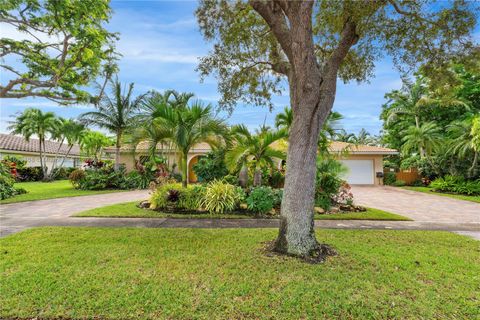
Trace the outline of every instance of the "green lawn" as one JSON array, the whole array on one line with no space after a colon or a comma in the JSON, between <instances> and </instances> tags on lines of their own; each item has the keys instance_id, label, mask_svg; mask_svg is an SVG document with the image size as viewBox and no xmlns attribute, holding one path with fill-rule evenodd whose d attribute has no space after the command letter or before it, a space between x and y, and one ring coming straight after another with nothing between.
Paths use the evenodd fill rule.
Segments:
<instances>
[{"instance_id":1,"label":"green lawn","mask_svg":"<svg viewBox=\"0 0 480 320\"><path fill-rule=\"evenodd\" d=\"M203 214L186 214L164 213L151 210L142 209L137 207L138 202L128 202L92 209L78 213L74 216L81 217L108 217L157 218L210 218L237 219L254 218L254 216L242 214L216 214L212 215L207 213ZM315 219L324 220L395 220L399 221L404 220L410 220L408 218L376 209L368 208L366 212L345 213L325 215L315 215Z\"/></svg>"},{"instance_id":2,"label":"green lawn","mask_svg":"<svg viewBox=\"0 0 480 320\"><path fill-rule=\"evenodd\" d=\"M318 230L319 239L334 246L340 254L323 264L311 265L296 259L265 255L262 249L264 242L273 239L278 231L271 229L154 229L50 227L31 229L0 240L0 318L83 319L299 319L477 319L479 306L480 260L477 241L448 232L365 230Z\"/></svg>"},{"instance_id":3,"label":"green lawn","mask_svg":"<svg viewBox=\"0 0 480 320\"><path fill-rule=\"evenodd\" d=\"M408 190L422 192L436 195L448 197L463 200L475 202L480 203L480 196L475 196L461 195L445 193L438 192L434 192L431 188L427 187L423 187L405 186L403 188Z\"/></svg>"},{"instance_id":4,"label":"green lawn","mask_svg":"<svg viewBox=\"0 0 480 320\"><path fill-rule=\"evenodd\" d=\"M12 203L28 201L58 198L80 196L115 192L119 192L121 190L75 190L69 180L58 180L60 181L46 182L31 182L15 183L15 188L22 188L27 189L28 193L15 196L4 200L0 200L0 204Z\"/></svg>"}]
</instances>

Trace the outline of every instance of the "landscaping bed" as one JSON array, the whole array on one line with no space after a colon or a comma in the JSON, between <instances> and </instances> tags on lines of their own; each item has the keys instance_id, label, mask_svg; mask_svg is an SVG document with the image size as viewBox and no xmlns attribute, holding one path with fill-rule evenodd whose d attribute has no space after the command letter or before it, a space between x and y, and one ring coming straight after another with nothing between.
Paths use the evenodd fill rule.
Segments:
<instances>
[{"instance_id":1,"label":"landscaping bed","mask_svg":"<svg viewBox=\"0 0 480 320\"><path fill-rule=\"evenodd\" d=\"M278 215L257 215L251 212L245 210L231 213L222 213L210 214L207 212L194 212L174 213L164 212L141 208L138 206L139 202L127 202L93 209L74 214L78 217L119 217L142 218L184 218L229 219L269 218L278 218ZM405 221L410 219L399 215L372 208L367 208L366 212L351 212L328 214L316 214L314 219L323 220L388 220Z\"/></svg>"},{"instance_id":2,"label":"landscaping bed","mask_svg":"<svg viewBox=\"0 0 480 320\"><path fill-rule=\"evenodd\" d=\"M426 193L431 194L448 197L456 199L470 201L480 203L480 196L456 194L452 193L435 191L435 190L429 187L407 186L403 187L403 188L408 190L422 192Z\"/></svg>"},{"instance_id":3,"label":"landscaping bed","mask_svg":"<svg viewBox=\"0 0 480 320\"><path fill-rule=\"evenodd\" d=\"M316 318L357 319L376 318L473 319L478 316L480 260L477 241L447 232L362 230L318 230L318 239L332 245L340 255L328 259L324 264L311 265L294 258L266 255L263 249L266 241L274 239L278 231L273 229L153 229L50 227L31 229L0 240L2 258L0 262L0 318L83 319L208 319L237 319L244 318L271 319Z\"/></svg>"},{"instance_id":4,"label":"landscaping bed","mask_svg":"<svg viewBox=\"0 0 480 320\"><path fill-rule=\"evenodd\" d=\"M15 187L25 189L27 193L14 196L0 201L0 204L12 203L39 200L59 198L81 196L116 192L120 192L123 190L79 190L74 188L69 180L57 180L59 181L45 182L29 182L15 183Z\"/></svg>"}]
</instances>

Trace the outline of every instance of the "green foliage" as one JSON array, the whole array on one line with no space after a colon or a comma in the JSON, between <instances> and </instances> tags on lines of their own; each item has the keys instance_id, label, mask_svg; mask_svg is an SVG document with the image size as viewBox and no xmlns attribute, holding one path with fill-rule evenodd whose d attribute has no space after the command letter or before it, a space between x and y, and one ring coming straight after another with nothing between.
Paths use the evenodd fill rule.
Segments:
<instances>
[{"instance_id":1,"label":"green foliage","mask_svg":"<svg viewBox=\"0 0 480 320\"><path fill-rule=\"evenodd\" d=\"M240 202L244 199L245 195L242 189L221 181L220 180L216 180L209 183L206 187L203 201L201 206L211 213L223 213L227 212L232 211L237 208Z\"/></svg>"},{"instance_id":2,"label":"green foliage","mask_svg":"<svg viewBox=\"0 0 480 320\"><path fill-rule=\"evenodd\" d=\"M92 157L96 160L99 160L101 157L102 149L113 144L113 141L105 135L100 132L94 131L87 131L83 136L80 142L80 146L82 154L87 157Z\"/></svg>"},{"instance_id":3,"label":"green foliage","mask_svg":"<svg viewBox=\"0 0 480 320\"><path fill-rule=\"evenodd\" d=\"M17 170L25 168L27 161L23 159L23 157L22 156L14 155L7 155L3 155L3 156L1 161L6 163L11 167L13 167L14 166Z\"/></svg>"},{"instance_id":4,"label":"green foliage","mask_svg":"<svg viewBox=\"0 0 480 320\"><path fill-rule=\"evenodd\" d=\"M447 175L442 178L438 178L431 182L430 187L436 191L447 192L469 195L480 195L480 180L472 181L467 181L463 179L463 177Z\"/></svg>"},{"instance_id":5,"label":"green foliage","mask_svg":"<svg viewBox=\"0 0 480 320\"><path fill-rule=\"evenodd\" d=\"M10 168L4 163L6 162L1 161L0 164L0 199L3 200L11 197L19 193L17 191L14 187L14 183L15 181L10 172Z\"/></svg>"},{"instance_id":6,"label":"green foliage","mask_svg":"<svg viewBox=\"0 0 480 320\"><path fill-rule=\"evenodd\" d=\"M344 182L341 176L346 170L344 166L338 161L334 159L328 157L324 158L317 158L317 171L316 175L315 198L315 204L323 209L328 210L332 202L333 197L338 194L340 188Z\"/></svg>"},{"instance_id":7,"label":"green foliage","mask_svg":"<svg viewBox=\"0 0 480 320\"><path fill-rule=\"evenodd\" d=\"M8 74L9 82L0 84L6 92L2 93L2 98L18 98L32 96L46 97L61 103L88 102L90 95L85 88L99 77L109 78L117 69L115 61L117 56L114 50L114 44L119 36L108 31L105 25L110 19L111 11L109 1L81 0L64 1L50 0L43 1L31 0L20 1L14 0L4 0L0 6L0 13L3 23L10 25L22 36L13 38L3 37L0 41L4 59L11 61L17 57L21 57L16 64L1 65L2 73Z\"/></svg>"},{"instance_id":8,"label":"green foliage","mask_svg":"<svg viewBox=\"0 0 480 320\"><path fill-rule=\"evenodd\" d=\"M150 198L150 208L155 210L156 209L162 209L167 208L167 206L172 204L169 201L169 197L171 190L175 190L179 192L179 198L181 198L181 194L183 189L181 185L177 183L171 184L173 183L165 183L167 184L160 185L152 194Z\"/></svg>"},{"instance_id":9,"label":"green foliage","mask_svg":"<svg viewBox=\"0 0 480 320\"><path fill-rule=\"evenodd\" d=\"M268 181L269 185L273 188L281 188L284 186L285 178L285 173L279 170L273 170L273 171L270 176L269 174Z\"/></svg>"},{"instance_id":10,"label":"green foliage","mask_svg":"<svg viewBox=\"0 0 480 320\"><path fill-rule=\"evenodd\" d=\"M231 185L238 186L239 184L239 179L238 177L234 175L229 174L225 176L224 176L222 180L226 183L233 184Z\"/></svg>"},{"instance_id":11,"label":"green foliage","mask_svg":"<svg viewBox=\"0 0 480 320\"><path fill-rule=\"evenodd\" d=\"M206 187L202 185L193 185L186 188L182 188L179 199L178 203L178 207L182 209L187 210L194 211L202 209L202 202L205 196Z\"/></svg>"},{"instance_id":12,"label":"green foliage","mask_svg":"<svg viewBox=\"0 0 480 320\"><path fill-rule=\"evenodd\" d=\"M246 200L248 209L253 211L257 213L264 214L269 213L279 202L279 198L281 202L281 195L277 194L273 189L269 187L262 186L260 187L256 187L251 190Z\"/></svg>"},{"instance_id":13,"label":"green foliage","mask_svg":"<svg viewBox=\"0 0 480 320\"><path fill-rule=\"evenodd\" d=\"M224 161L225 157L225 149L218 149L208 153L206 156L200 158L198 162L193 165L193 169L197 177L199 182L208 182L221 179L228 174L228 171Z\"/></svg>"},{"instance_id":14,"label":"green foliage","mask_svg":"<svg viewBox=\"0 0 480 320\"><path fill-rule=\"evenodd\" d=\"M39 181L43 180L43 172L41 167L23 167L25 168L18 169L17 172L17 177L18 181L24 182L35 181Z\"/></svg>"},{"instance_id":15,"label":"green foliage","mask_svg":"<svg viewBox=\"0 0 480 320\"><path fill-rule=\"evenodd\" d=\"M385 185L393 185L396 181L396 174L393 172L387 172L384 177L383 181Z\"/></svg>"},{"instance_id":16,"label":"green foliage","mask_svg":"<svg viewBox=\"0 0 480 320\"><path fill-rule=\"evenodd\" d=\"M155 178L150 172L143 172L133 171L127 174L124 168L120 168L119 170L115 171L109 166L98 169L93 169L83 170L79 169L75 170L70 174L69 179L74 187L81 190L93 190L116 189L144 189L148 187L150 182Z\"/></svg>"},{"instance_id":17,"label":"green foliage","mask_svg":"<svg viewBox=\"0 0 480 320\"><path fill-rule=\"evenodd\" d=\"M400 179L392 183L392 185L398 187L402 187L406 185L406 182L404 180L400 180Z\"/></svg>"}]
</instances>

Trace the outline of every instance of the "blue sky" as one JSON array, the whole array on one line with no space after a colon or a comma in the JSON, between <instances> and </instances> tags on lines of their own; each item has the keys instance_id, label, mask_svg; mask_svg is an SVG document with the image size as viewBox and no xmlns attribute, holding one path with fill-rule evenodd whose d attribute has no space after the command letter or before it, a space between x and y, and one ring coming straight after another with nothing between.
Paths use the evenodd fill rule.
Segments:
<instances>
[{"instance_id":1,"label":"blue sky","mask_svg":"<svg viewBox=\"0 0 480 320\"><path fill-rule=\"evenodd\" d=\"M135 91L139 94L152 89L160 90L171 89L196 93L197 98L209 103L215 104L219 97L215 79L211 78L202 83L196 70L197 58L207 54L211 44L204 41L199 31L194 15L197 1L179 1L175 2L161 1L111 1L114 13L108 28L120 33L120 40L117 45L117 49L123 56L120 62L120 73L119 77L122 82L135 82ZM375 77L368 83L359 84L355 83L344 84L339 81L334 109L345 116L341 124L344 129L350 132L358 132L362 127L373 134L377 134L382 126L379 116L381 106L384 102L384 93L401 87L400 76L388 59L377 62ZM11 116L27 107L37 107L47 111L52 111L63 117L74 117L86 111L90 106L59 106L47 99L1 99L0 132L7 132L8 121L12 119ZM227 121L232 124L243 123L252 129L262 125L266 116L266 124L273 125L275 114L281 111L289 103L288 95L273 98L275 106L271 113L267 108L255 106L238 106Z\"/></svg>"}]
</instances>

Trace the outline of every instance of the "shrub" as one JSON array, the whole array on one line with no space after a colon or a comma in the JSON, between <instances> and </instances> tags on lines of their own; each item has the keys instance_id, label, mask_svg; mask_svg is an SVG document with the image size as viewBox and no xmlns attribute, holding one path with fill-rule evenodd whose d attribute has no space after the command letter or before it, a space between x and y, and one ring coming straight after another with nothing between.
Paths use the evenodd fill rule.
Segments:
<instances>
[{"instance_id":1,"label":"shrub","mask_svg":"<svg viewBox=\"0 0 480 320\"><path fill-rule=\"evenodd\" d=\"M77 168L69 167L70 168L63 167L59 167L61 168L56 168L53 170L52 177L56 180L60 180L69 179L69 175Z\"/></svg>"},{"instance_id":2,"label":"shrub","mask_svg":"<svg viewBox=\"0 0 480 320\"><path fill-rule=\"evenodd\" d=\"M0 199L3 200L19 194L26 193L26 190L19 188L18 189L14 187L15 180L14 179L10 172L10 168L6 163L2 162L0 162Z\"/></svg>"},{"instance_id":3,"label":"shrub","mask_svg":"<svg viewBox=\"0 0 480 320\"><path fill-rule=\"evenodd\" d=\"M154 179L154 174L150 171L146 170L142 172L137 171L133 171L124 176L124 180L119 182L119 188L124 189L145 189L149 186L150 182Z\"/></svg>"},{"instance_id":4,"label":"shrub","mask_svg":"<svg viewBox=\"0 0 480 320\"><path fill-rule=\"evenodd\" d=\"M384 184L387 185L393 185L396 181L396 174L393 172L387 172L384 177Z\"/></svg>"},{"instance_id":5,"label":"shrub","mask_svg":"<svg viewBox=\"0 0 480 320\"><path fill-rule=\"evenodd\" d=\"M273 188L281 188L284 186L285 176L283 172L279 170L276 170L272 172L268 179L269 185Z\"/></svg>"},{"instance_id":6,"label":"shrub","mask_svg":"<svg viewBox=\"0 0 480 320\"><path fill-rule=\"evenodd\" d=\"M202 185L195 185L193 186L188 186L187 188L183 188L180 194L180 197L178 203L178 207L185 210L200 210L202 207L202 203L205 193L206 188Z\"/></svg>"},{"instance_id":7,"label":"shrub","mask_svg":"<svg viewBox=\"0 0 480 320\"><path fill-rule=\"evenodd\" d=\"M193 165L193 169L198 178L198 181L203 182L209 182L215 180L219 180L228 174L228 171L224 162L225 154L224 150L219 149L210 152L203 157L199 159L197 163Z\"/></svg>"},{"instance_id":8,"label":"shrub","mask_svg":"<svg viewBox=\"0 0 480 320\"><path fill-rule=\"evenodd\" d=\"M316 202L318 206L320 206L325 210L329 209L332 203L328 205L326 203L328 198L332 202L332 198L338 193L340 188L344 182L341 177L341 174L346 170L344 166L338 161L330 158L320 159L317 162L316 186L315 193L315 199L319 199Z\"/></svg>"},{"instance_id":9,"label":"shrub","mask_svg":"<svg viewBox=\"0 0 480 320\"><path fill-rule=\"evenodd\" d=\"M237 186L239 185L239 181L238 177L234 175L229 174L225 176L224 176L222 180L226 183L231 184Z\"/></svg>"},{"instance_id":10,"label":"shrub","mask_svg":"<svg viewBox=\"0 0 480 320\"><path fill-rule=\"evenodd\" d=\"M182 182L182 175L179 173L174 172L174 174L173 172L170 176L170 179L172 179L176 181L177 182Z\"/></svg>"},{"instance_id":11,"label":"shrub","mask_svg":"<svg viewBox=\"0 0 480 320\"><path fill-rule=\"evenodd\" d=\"M39 167L26 167L17 169L17 180L19 181L26 182L41 181L43 178L43 173L42 168L38 166Z\"/></svg>"},{"instance_id":12,"label":"shrub","mask_svg":"<svg viewBox=\"0 0 480 320\"><path fill-rule=\"evenodd\" d=\"M480 180L472 181L466 181L461 177L448 175L442 178L438 178L431 182L430 186L436 191L456 193L460 194L473 195L480 195Z\"/></svg>"},{"instance_id":13,"label":"shrub","mask_svg":"<svg viewBox=\"0 0 480 320\"><path fill-rule=\"evenodd\" d=\"M403 180L396 180L393 184L393 186L400 187L402 187L406 185L406 182Z\"/></svg>"},{"instance_id":14,"label":"shrub","mask_svg":"<svg viewBox=\"0 0 480 320\"><path fill-rule=\"evenodd\" d=\"M79 188L80 181L85 178L86 175L84 170L80 169L76 169L70 173L69 178L70 181L75 188Z\"/></svg>"},{"instance_id":15,"label":"shrub","mask_svg":"<svg viewBox=\"0 0 480 320\"><path fill-rule=\"evenodd\" d=\"M315 198L315 206L318 207L322 208L325 211L327 211L331 209L332 203L331 199L328 197L324 195L320 195Z\"/></svg>"},{"instance_id":16,"label":"shrub","mask_svg":"<svg viewBox=\"0 0 480 320\"><path fill-rule=\"evenodd\" d=\"M244 193L242 189L238 187L232 185L219 180L214 180L207 185L205 191L204 197L202 202L202 206L211 213L222 213L234 210L240 202L244 197Z\"/></svg>"},{"instance_id":17,"label":"shrub","mask_svg":"<svg viewBox=\"0 0 480 320\"><path fill-rule=\"evenodd\" d=\"M353 203L353 194L352 194L350 185L348 183L344 182L340 188L337 194L333 196L333 201L337 204L341 204L352 205Z\"/></svg>"},{"instance_id":18,"label":"shrub","mask_svg":"<svg viewBox=\"0 0 480 320\"><path fill-rule=\"evenodd\" d=\"M152 194L150 198L150 209L159 209L166 208L173 203L169 200L175 200L171 196L171 191L174 190L178 191L179 194L176 200L177 202L181 196L181 189L182 189L181 185L177 183L172 183L174 184L168 183L170 184L164 184L158 187Z\"/></svg>"},{"instance_id":19,"label":"shrub","mask_svg":"<svg viewBox=\"0 0 480 320\"><path fill-rule=\"evenodd\" d=\"M257 187L252 189L246 200L248 209L258 213L262 213L262 214L270 212L273 208L276 202L278 203L278 198L270 187L260 186L262 187Z\"/></svg>"}]
</instances>

